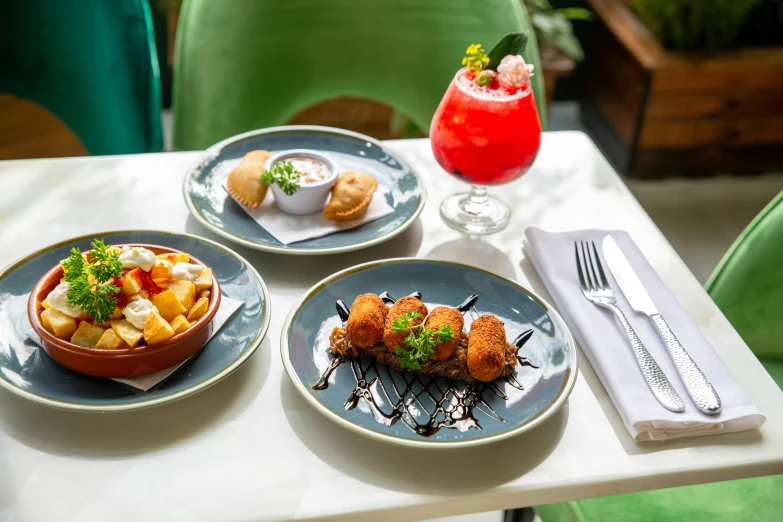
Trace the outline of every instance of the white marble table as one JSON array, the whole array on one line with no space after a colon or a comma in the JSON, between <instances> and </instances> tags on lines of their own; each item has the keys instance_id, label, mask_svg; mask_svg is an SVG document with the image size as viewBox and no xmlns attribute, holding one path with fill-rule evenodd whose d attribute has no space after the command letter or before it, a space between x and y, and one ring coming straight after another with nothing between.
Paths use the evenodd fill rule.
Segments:
<instances>
[{"instance_id":1,"label":"white marble table","mask_svg":"<svg viewBox=\"0 0 783 522\"><path fill-rule=\"evenodd\" d=\"M589 139L581 133L547 133L534 169L520 181L492 192L516 207L510 228L482 242L465 239L442 224L437 210L442 197L462 187L437 166L426 140L389 142L425 178L430 198L418 223L404 234L378 247L350 254L312 258L292 258L235 248L255 265L268 284L272 299L271 328L260 349L242 369L207 391L172 405L128 414L75 414L35 406L0 389L0 521L253 521L328 518L343 520L411 520L783 472L783 395ZM279 331L289 309L306 288L335 271L360 262L398 255L460 259L516 279L549 298L521 247L523 228L532 224L554 230L584 227L623 227L630 232L674 294L686 308L768 418L761 431L637 445L631 439L596 376L582 357L580 376L566 408L534 431L485 447L454 451L427 451L399 448L368 440L335 425L307 405L286 378L279 356ZM0 265L67 237L114 229L151 228L195 233L216 239L189 216L181 195L182 178L197 152L96 158L0 162Z\"/></svg>"}]
</instances>

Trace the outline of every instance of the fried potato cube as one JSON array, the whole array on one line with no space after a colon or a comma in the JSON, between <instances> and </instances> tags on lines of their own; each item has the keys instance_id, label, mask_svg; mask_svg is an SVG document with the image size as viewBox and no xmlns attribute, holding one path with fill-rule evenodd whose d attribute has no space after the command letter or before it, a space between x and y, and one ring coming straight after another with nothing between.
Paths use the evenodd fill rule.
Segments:
<instances>
[{"instance_id":1,"label":"fried potato cube","mask_svg":"<svg viewBox=\"0 0 783 522\"><path fill-rule=\"evenodd\" d=\"M196 288L196 291L199 292L206 289L210 289L213 283L212 280L212 272L211 268L205 267L201 272L194 283Z\"/></svg>"},{"instance_id":2,"label":"fried potato cube","mask_svg":"<svg viewBox=\"0 0 783 522\"><path fill-rule=\"evenodd\" d=\"M50 307L50 306L46 300L45 300L41 302L41 306L45 309L49 309Z\"/></svg>"},{"instance_id":3,"label":"fried potato cube","mask_svg":"<svg viewBox=\"0 0 783 522\"><path fill-rule=\"evenodd\" d=\"M178 262L184 262L186 263L190 261L189 254L181 252L177 252L175 253L170 253L158 254L156 257L159 259L163 259L175 264Z\"/></svg>"},{"instance_id":4,"label":"fried potato cube","mask_svg":"<svg viewBox=\"0 0 783 522\"><path fill-rule=\"evenodd\" d=\"M170 322L170 324L175 333L178 334L183 332L187 330L191 325L184 315L180 314L173 318Z\"/></svg>"},{"instance_id":5,"label":"fried potato cube","mask_svg":"<svg viewBox=\"0 0 783 522\"><path fill-rule=\"evenodd\" d=\"M135 347L141 339L144 334L125 319L120 320L114 320L110 321L111 327L116 334L126 343L131 347Z\"/></svg>"},{"instance_id":6,"label":"fried potato cube","mask_svg":"<svg viewBox=\"0 0 783 522\"><path fill-rule=\"evenodd\" d=\"M177 297L186 310L188 310L192 307L195 300L195 286L192 282L185 280L174 280L169 283L168 287Z\"/></svg>"},{"instance_id":7,"label":"fried potato cube","mask_svg":"<svg viewBox=\"0 0 783 522\"><path fill-rule=\"evenodd\" d=\"M71 338L70 342L77 345L94 349L106 330L82 320Z\"/></svg>"},{"instance_id":8,"label":"fried potato cube","mask_svg":"<svg viewBox=\"0 0 783 522\"><path fill-rule=\"evenodd\" d=\"M175 332L169 323L157 312L153 311L147 318L145 324L143 333L145 341L150 345L164 341L174 336Z\"/></svg>"},{"instance_id":9,"label":"fried potato cube","mask_svg":"<svg viewBox=\"0 0 783 522\"><path fill-rule=\"evenodd\" d=\"M122 285L121 290L123 294L128 295L133 295L138 294L142 287L140 275L141 269L137 267L132 270L126 274L122 281Z\"/></svg>"},{"instance_id":10,"label":"fried potato cube","mask_svg":"<svg viewBox=\"0 0 783 522\"><path fill-rule=\"evenodd\" d=\"M150 300L157 309L161 316L167 321L171 321L176 316L185 313L187 310L180 301L173 291L169 289L162 292L152 297Z\"/></svg>"},{"instance_id":11,"label":"fried potato cube","mask_svg":"<svg viewBox=\"0 0 783 522\"><path fill-rule=\"evenodd\" d=\"M197 300L203 298L209 299L212 292L208 289L204 289L206 290L202 290L197 293Z\"/></svg>"},{"instance_id":12,"label":"fried potato cube","mask_svg":"<svg viewBox=\"0 0 783 522\"><path fill-rule=\"evenodd\" d=\"M43 311L40 315L42 325L52 334L61 339L67 339L73 335L77 328L77 325L75 319L54 309L48 308Z\"/></svg>"},{"instance_id":13,"label":"fried potato cube","mask_svg":"<svg viewBox=\"0 0 783 522\"><path fill-rule=\"evenodd\" d=\"M173 263L167 260L163 259L158 259L152 269L151 268L150 276L157 284L158 280L167 281L171 279L171 271L173 267Z\"/></svg>"},{"instance_id":14,"label":"fried potato cube","mask_svg":"<svg viewBox=\"0 0 783 522\"><path fill-rule=\"evenodd\" d=\"M209 300L205 298L201 298L192 306L188 313L187 318L188 321L195 321L201 318L206 312L209 304Z\"/></svg>"},{"instance_id":15,"label":"fried potato cube","mask_svg":"<svg viewBox=\"0 0 783 522\"><path fill-rule=\"evenodd\" d=\"M112 329L107 329L103 334L94 348L112 350L120 348L124 343L123 339L118 336Z\"/></svg>"},{"instance_id":16,"label":"fried potato cube","mask_svg":"<svg viewBox=\"0 0 783 522\"><path fill-rule=\"evenodd\" d=\"M122 309L116 306L115 309L109 317L108 320L102 323L94 323L98 326L102 328L111 328L110 321L118 319L123 318Z\"/></svg>"}]
</instances>

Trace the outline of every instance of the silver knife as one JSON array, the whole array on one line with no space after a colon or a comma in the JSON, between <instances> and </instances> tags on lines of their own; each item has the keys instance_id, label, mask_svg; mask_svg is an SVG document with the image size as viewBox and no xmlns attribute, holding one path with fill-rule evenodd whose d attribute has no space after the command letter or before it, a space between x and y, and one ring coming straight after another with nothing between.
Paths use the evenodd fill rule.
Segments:
<instances>
[{"instance_id":1,"label":"silver knife","mask_svg":"<svg viewBox=\"0 0 783 522\"><path fill-rule=\"evenodd\" d=\"M662 340L666 346L684 385L697 408L703 413L709 415L717 415L721 410L721 399L705 375L692 359L676 337L650 298L643 285L613 238L608 234L603 240L603 253L610 270L633 309L647 315L656 328Z\"/></svg>"}]
</instances>

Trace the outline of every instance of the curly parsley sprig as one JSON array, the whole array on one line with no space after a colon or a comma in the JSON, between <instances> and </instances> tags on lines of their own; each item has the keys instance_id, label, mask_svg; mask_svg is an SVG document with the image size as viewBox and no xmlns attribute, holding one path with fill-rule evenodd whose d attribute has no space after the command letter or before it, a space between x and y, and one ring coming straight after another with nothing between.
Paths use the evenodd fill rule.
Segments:
<instances>
[{"instance_id":1,"label":"curly parsley sprig","mask_svg":"<svg viewBox=\"0 0 783 522\"><path fill-rule=\"evenodd\" d=\"M79 306L97 323L104 323L114 311L117 303L117 295L121 289L114 284L114 278L122 276L122 266L117 251L109 248L103 241L95 239L91 245L92 249L85 258L78 249L73 248L68 258L61 262L64 269L64 279L70 286L67 296L69 304Z\"/></svg>"},{"instance_id":2,"label":"curly parsley sprig","mask_svg":"<svg viewBox=\"0 0 783 522\"><path fill-rule=\"evenodd\" d=\"M417 325L412 324L415 320L421 317L420 313L413 311L409 311L392 322L392 331L396 333L403 333L408 332L403 342L404 346L399 344L396 348L396 352L400 359L401 367L420 371L422 362L429 358L437 345L450 341L454 338L454 333L448 324L443 325L436 331L426 328L427 317Z\"/></svg>"},{"instance_id":3,"label":"curly parsley sprig","mask_svg":"<svg viewBox=\"0 0 783 522\"><path fill-rule=\"evenodd\" d=\"M296 170L291 162L283 160L274 164L270 169L263 172L260 179L267 185L276 184L283 190L286 195L293 195L300 187L299 178L300 180L300 172Z\"/></svg>"}]
</instances>

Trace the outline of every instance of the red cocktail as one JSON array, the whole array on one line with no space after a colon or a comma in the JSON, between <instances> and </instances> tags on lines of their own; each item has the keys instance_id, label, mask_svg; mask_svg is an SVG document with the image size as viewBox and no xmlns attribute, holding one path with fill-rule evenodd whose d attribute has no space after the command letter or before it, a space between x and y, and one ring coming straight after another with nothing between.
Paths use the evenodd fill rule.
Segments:
<instances>
[{"instance_id":1,"label":"red cocktail","mask_svg":"<svg viewBox=\"0 0 783 522\"><path fill-rule=\"evenodd\" d=\"M448 172L473 185L471 194L455 194L444 200L440 211L444 219L452 227L473 234L485 234L500 230L508 224L511 210L502 202L486 195L486 186L511 182L525 174L537 156L541 138L541 126L531 85L527 77L515 84L500 82L497 76L490 72L483 86L476 82L476 72L464 68L455 75L432 120L430 135L433 152L440 165Z\"/></svg>"}]
</instances>

